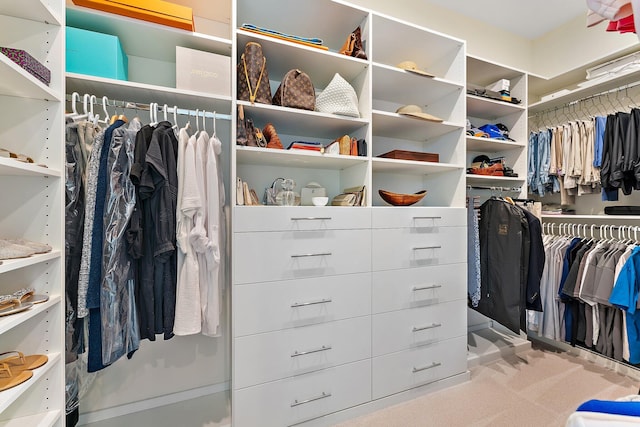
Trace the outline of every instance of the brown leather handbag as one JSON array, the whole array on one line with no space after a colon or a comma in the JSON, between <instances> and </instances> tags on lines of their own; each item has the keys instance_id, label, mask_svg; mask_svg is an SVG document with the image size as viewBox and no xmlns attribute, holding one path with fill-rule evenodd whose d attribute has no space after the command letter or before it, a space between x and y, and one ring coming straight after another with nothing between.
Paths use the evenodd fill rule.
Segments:
<instances>
[{"instance_id":1,"label":"brown leather handbag","mask_svg":"<svg viewBox=\"0 0 640 427\"><path fill-rule=\"evenodd\" d=\"M339 53L354 57L367 60L367 56L363 48L363 46L360 27L358 26L354 31L350 33L342 47L339 51Z\"/></svg>"},{"instance_id":2,"label":"brown leather handbag","mask_svg":"<svg viewBox=\"0 0 640 427\"><path fill-rule=\"evenodd\" d=\"M245 46L244 52L237 66L237 99L254 103L272 104L271 92L267 67L266 58L263 54L261 44L254 42L248 42Z\"/></svg>"},{"instance_id":3,"label":"brown leather handbag","mask_svg":"<svg viewBox=\"0 0 640 427\"><path fill-rule=\"evenodd\" d=\"M313 111L315 108L315 90L310 78L306 73L298 69L292 69L286 73L272 100L274 105L279 105L285 107L304 109Z\"/></svg>"}]
</instances>

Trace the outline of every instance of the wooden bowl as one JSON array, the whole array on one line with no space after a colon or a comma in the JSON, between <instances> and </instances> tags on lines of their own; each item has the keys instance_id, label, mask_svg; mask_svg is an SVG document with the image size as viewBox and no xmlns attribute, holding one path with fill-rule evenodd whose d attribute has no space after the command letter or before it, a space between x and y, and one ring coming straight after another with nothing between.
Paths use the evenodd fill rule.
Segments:
<instances>
[{"instance_id":1,"label":"wooden bowl","mask_svg":"<svg viewBox=\"0 0 640 427\"><path fill-rule=\"evenodd\" d=\"M378 191L383 200L391 205L396 206L409 206L419 202L424 198L428 191L424 190L420 191L413 194L406 194L396 193L380 189Z\"/></svg>"}]
</instances>

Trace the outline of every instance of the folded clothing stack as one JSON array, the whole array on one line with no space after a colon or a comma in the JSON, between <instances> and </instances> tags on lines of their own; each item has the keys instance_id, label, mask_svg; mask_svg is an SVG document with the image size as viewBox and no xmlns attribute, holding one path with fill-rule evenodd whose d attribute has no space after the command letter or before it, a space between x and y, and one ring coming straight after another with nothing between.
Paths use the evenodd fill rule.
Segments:
<instances>
[{"instance_id":1,"label":"folded clothing stack","mask_svg":"<svg viewBox=\"0 0 640 427\"><path fill-rule=\"evenodd\" d=\"M245 23L241 27L241 29L287 41L305 45L306 46L318 48L324 50L328 50L328 47L323 45L323 40L318 38L310 38L287 34L267 28Z\"/></svg>"}]
</instances>

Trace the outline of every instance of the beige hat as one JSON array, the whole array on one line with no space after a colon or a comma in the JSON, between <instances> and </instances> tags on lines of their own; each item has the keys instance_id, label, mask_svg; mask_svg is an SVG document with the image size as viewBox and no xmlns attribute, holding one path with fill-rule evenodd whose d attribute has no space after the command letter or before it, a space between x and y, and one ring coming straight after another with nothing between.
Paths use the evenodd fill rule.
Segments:
<instances>
[{"instance_id":1,"label":"beige hat","mask_svg":"<svg viewBox=\"0 0 640 427\"><path fill-rule=\"evenodd\" d=\"M435 116L423 112L421 108L417 105L406 105L397 109L396 113L425 120L436 122L443 122L443 120Z\"/></svg>"},{"instance_id":2,"label":"beige hat","mask_svg":"<svg viewBox=\"0 0 640 427\"><path fill-rule=\"evenodd\" d=\"M404 61L397 64L397 67L414 73L429 77L435 77L434 75L427 72L419 69L416 63L412 61Z\"/></svg>"}]
</instances>

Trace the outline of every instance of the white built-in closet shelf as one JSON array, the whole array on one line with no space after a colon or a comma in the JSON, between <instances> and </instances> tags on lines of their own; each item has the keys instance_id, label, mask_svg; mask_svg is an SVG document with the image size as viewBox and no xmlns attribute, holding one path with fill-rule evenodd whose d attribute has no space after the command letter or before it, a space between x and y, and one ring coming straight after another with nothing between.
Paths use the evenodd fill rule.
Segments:
<instances>
[{"instance_id":1,"label":"white built-in closet shelf","mask_svg":"<svg viewBox=\"0 0 640 427\"><path fill-rule=\"evenodd\" d=\"M62 411L58 410L22 417L0 422L0 427L23 427L27 426L48 427L54 426L60 419Z\"/></svg>"},{"instance_id":2,"label":"white built-in closet shelf","mask_svg":"<svg viewBox=\"0 0 640 427\"><path fill-rule=\"evenodd\" d=\"M640 220L640 215L608 215L602 214L582 215L560 214L542 214L542 218L548 219L569 220L573 219L582 220L582 219L593 220Z\"/></svg>"},{"instance_id":3,"label":"white built-in closet shelf","mask_svg":"<svg viewBox=\"0 0 640 427\"><path fill-rule=\"evenodd\" d=\"M526 145L520 142L506 141L495 139L478 137L466 136L467 146L467 151L474 151L486 153L494 153L514 149L521 149L526 147Z\"/></svg>"},{"instance_id":4,"label":"white built-in closet shelf","mask_svg":"<svg viewBox=\"0 0 640 427\"><path fill-rule=\"evenodd\" d=\"M522 186L526 178L522 177L518 177L490 176L471 174L467 174L466 177L467 184L471 185L478 184L476 185L491 186L501 187L510 186Z\"/></svg>"},{"instance_id":5,"label":"white built-in closet shelf","mask_svg":"<svg viewBox=\"0 0 640 427\"><path fill-rule=\"evenodd\" d=\"M60 100L56 92L40 81L25 70L6 56L0 54L0 95L45 100Z\"/></svg>"},{"instance_id":6,"label":"white built-in closet shelf","mask_svg":"<svg viewBox=\"0 0 640 427\"><path fill-rule=\"evenodd\" d=\"M180 46L230 56L232 44L230 39L216 36L192 32L166 26L77 6L67 1L66 8L66 26L86 29L107 34L117 35L122 43L126 48L126 55L146 58L175 63L175 46Z\"/></svg>"},{"instance_id":7,"label":"white built-in closet shelf","mask_svg":"<svg viewBox=\"0 0 640 427\"><path fill-rule=\"evenodd\" d=\"M2 260L2 264L0 264L0 273L3 273L26 267L51 260L53 259L60 258L61 254L60 250L54 250L44 254L38 254L23 258L11 259L6 260Z\"/></svg>"},{"instance_id":8,"label":"white built-in closet shelf","mask_svg":"<svg viewBox=\"0 0 640 427\"><path fill-rule=\"evenodd\" d=\"M61 11L55 11L47 4L42 0L3 0L0 3L0 15L6 15L24 19L62 26Z\"/></svg>"},{"instance_id":9,"label":"white built-in closet shelf","mask_svg":"<svg viewBox=\"0 0 640 427\"><path fill-rule=\"evenodd\" d=\"M307 110L257 103L252 105L247 101L238 101L238 105L243 105L245 116L260 124L273 123L278 134L291 135L299 135L312 134L316 138L333 140L345 134L351 134L368 123L367 119L336 115Z\"/></svg>"},{"instance_id":10,"label":"white built-in closet shelf","mask_svg":"<svg viewBox=\"0 0 640 427\"><path fill-rule=\"evenodd\" d=\"M372 157L372 168L374 172L410 174L421 175L430 175L458 170L462 170L465 166L447 163L440 163L417 161L402 160L382 158Z\"/></svg>"},{"instance_id":11,"label":"white built-in closet shelf","mask_svg":"<svg viewBox=\"0 0 640 427\"><path fill-rule=\"evenodd\" d=\"M48 301L39 304L35 304L29 309L19 313L0 317L0 335L27 321L32 318L48 310L55 305L60 303L61 299L60 295L51 296Z\"/></svg>"},{"instance_id":12,"label":"white built-in closet shelf","mask_svg":"<svg viewBox=\"0 0 640 427\"><path fill-rule=\"evenodd\" d=\"M240 146L236 148L237 163L242 164L250 164L268 166L297 167L312 169L343 170L358 164L363 164L367 162L368 157L330 154L321 154L320 152L296 149L292 150L271 149L256 147L248 147Z\"/></svg>"},{"instance_id":13,"label":"white built-in closet shelf","mask_svg":"<svg viewBox=\"0 0 640 427\"><path fill-rule=\"evenodd\" d=\"M24 163L11 158L0 157L0 176L43 176L60 177L62 173L58 170L40 166L32 163Z\"/></svg>"},{"instance_id":14,"label":"white built-in closet shelf","mask_svg":"<svg viewBox=\"0 0 640 427\"><path fill-rule=\"evenodd\" d=\"M468 94L467 97L467 114L471 117L483 118L489 120L494 120L494 119L525 110L525 106L521 104L515 104L503 101L496 100Z\"/></svg>"},{"instance_id":15,"label":"white built-in closet shelf","mask_svg":"<svg viewBox=\"0 0 640 427\"><path fill-rule=\"evenodd\" d=\"M382 136L390 138L418 141L426 141L463 128L464 126L446 121L441 123L406 117L397 113L378 110L374 110L372 114L373 132L373 136Z\"/></svg>"},{"instance_id":16,"label":"white built-in closet shelf","mask_svg":"<svg viewBox=\"0 0 640 427\"><path fill-rule=\"evenodd\" d=\"M48 353L48 362L43 366L33 370L33 376L25 382L8 390L4 390L0 395L0 413L7 409L10 405L36 383L51 370L54 369L61 359L60 353Z\"/></svg>"},{"instance_id":17,"label":"white built-in closet shelf","mask_svg":"<svg viewBox=\"0 0 640 427\"><path fill-rule=\"evenodd\" d=\"M224 114L230 114L231 108L231 97L153 85L135 82L112 79L74 73L66 73L66 89L67 93L77 92L81 95L87 93L100 97L105 96L113 100L144 103L156 102L161 106L166 103L169 107L177 106L181 108L201 108L206 105L209 111L214 111ZM96 106L93 111L99 115L102 111L101 107Z\"/></svg>"}]
</instances>

